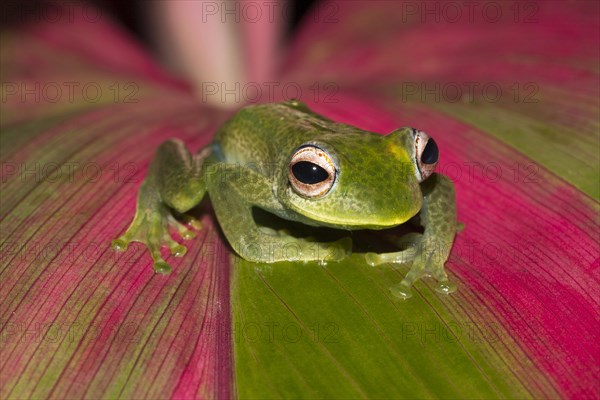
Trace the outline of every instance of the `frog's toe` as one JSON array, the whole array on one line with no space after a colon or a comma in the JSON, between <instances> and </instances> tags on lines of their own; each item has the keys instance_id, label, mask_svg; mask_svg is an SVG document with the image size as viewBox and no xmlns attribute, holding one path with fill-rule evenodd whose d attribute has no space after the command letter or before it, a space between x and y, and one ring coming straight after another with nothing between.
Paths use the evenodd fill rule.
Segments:
<instances>
[{"instance_id":1,"label":"frog's toe","mask_svg":"<svg viewBox=\"0 0 600 400\"><path fill-rule=\"evenodd\" d=\"M163 237L163 243L164 243L166 247L168 247L172 255L179 257L183 256L187 251L187 248L174 240L168 233L165 233Z\"/></svg>"},{"instance_id":2,"label":"frog's toe","mask_svg":"<svg viewBox=\"0 0 600 400\"><path fill-rule=\"evenodd\" d=\"M180 236L185 240L189 240L196 237L196 233L191 230L184 224L178 221L172 216L169 219L169 224L175 228ZM192 217L191 216L183 215L184 220L189 219L197 222L200 224L198 229L200 229L201 225L199 221ZM190 226L194 227L194 225L190 223Z\"/></svg>"},{"instance_id":3,"label":"frog's toe","mask_svg":"<svg viewBox=\"0 0 600 400\"><path fill-rule=\"evenodd\" d=\"M272 236L280 236L278 231L272 228L265 226L259 226L258 228L261 233Z\"/></svg>"},{"instance_id":4,"label":"frog's toe","mask_svg":"<svg viewBox=\"0 0 600 400\"><path fill-rule=\"evenodd\" d=\"M450 282L448 278L447 274L444 269L444 263L437 265L433 266L430 270L431 274L438 282L437 286L436 286L435 290L440 293L447 294L453 293L456 289L456 285Z\"/></svg>"},{"instance_id":5,"label":"frog's toe","mask_svg":"<svg viewBox=\"0 0 600 400\"><path fill-rule=\"evenodd\" d=\"M372 266L376 266L381 264L383 262L381 262L379 254L370 252L365 254L365 259L368 265Z\"/></svg>"},{"instance_id":6,"label":"frog's toe","mask_svg":"<svg viewBox=\"0 0 600 400\"><path fill-rule=\"evenodd\" d=\"M188 214L183 214L183 219L184 223L190 226L194 229L197 230L201 230L203 226L201 221L198 219Z\"/></svg>"},{"instance_id":7,"label":"frog's toe","mask_svg":"<svg viewBox=\"0 0 600 400\"><path fill-rule=\"evenodd\" d=\"M391 291L392 295L400 299L404 300L408 299L412 297L412 293L411 286L404 283L400 283L400 284L394 286L390 288L390 293Z\"/></svg>"},{"instance_id":8,"label":"frog's toe","mask_svg":"<svg viewBox=\"0 0 600 400\"><path fill-rule=\"evenodd\" d=\"M169 274L172 270L171 266L163 260L161 260L154 262L153 267L153 268L156 273L165 274Z\"/></svg>"},{"instance_id":9,"label":"frog's toe","mask_svg":"<svg viewBox=\"0 0 600 400\"><path fill-rule=\"evenodd\" d=\"M184 231L185 232L180 233L182 238L185 240L190 240L195 238L196 237L196 233L188 230Z\"/></svg>"},{"instance_id":10,"label":"frog's toe","mask_svg":"<svg viewBox=\"0 0 600 400\"><path fill-rule=\"evenodd\" d=\"M187 248L184 246L180 244L176 244L178 245L170 246L170 248L171 254L177 257L181 257L185 255L187 252Z\"/></svg>"},{"instance_id":11,"label":"frog's toe","mask_svg":"<svg viewBox=\"0 0 600 400\"><path fill-rule=\"evenodd\" d=\"M365 254L365 259L367 263L371 266L376 266L387 263L394 264L402 264L413 261L415 257L415 253L413 249L408 249L400 251L389 253L381 253L381 254L370 252Z\"/></svg>"},{"instance_id":12,"label":"frog's toe","mask_svg":"<svg viewBox=\"0 0 600 400\"><path fill-rule=\"evenodd\" d=\"M111 242L111 247L113 250L122 252L127 250L129 243L129 241L128 241L122 237L121 237L117 239L116 239Z\"/></svg>"},{"instance_id":13,"label":"frog's toe","mask_svg":"<svg viewBox=\"0 0 600 400\"><path fill-rule=\"evenodd\" d=\"M450 294L456 291L456 285L446 280L447 281L442 281L438 282L438 284L435 289L437 292L445 294Z\"/></svg>"},{"instance_id":14,"label":"frog's toe","mask_svg":"<svg viewBox=\"0 0 600 400\"><path fill-rule=\"evenodd\" d=\"M144 242L150 251L151 256L153 260L153 268L156 273L167 274L171 272L172 268L162 257L160 249L161 249L161 243L153 237L149 237L148 241Z\"/></svg>"}]
</instances>

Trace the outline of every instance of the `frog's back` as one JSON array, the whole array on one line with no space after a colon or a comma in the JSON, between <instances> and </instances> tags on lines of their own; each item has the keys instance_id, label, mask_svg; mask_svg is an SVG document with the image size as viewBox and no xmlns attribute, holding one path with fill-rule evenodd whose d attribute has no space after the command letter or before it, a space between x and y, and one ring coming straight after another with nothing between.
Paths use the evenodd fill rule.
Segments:
<instances>
[{"instance_id":1,"label":"frog's back","mask_svg":"<svg viewBox=\"0 0 600 400\"><path fill-rule=\"evenodd\" d=\"M291 102L248 106L241 110L218 131L213 142L215 152L224 162L244 164L273 161L283 152L291 151L296 143L305 141L326 130L333 131L334 123L314 113L301 103L292 101Z\"/></svg>"}]
</instances>

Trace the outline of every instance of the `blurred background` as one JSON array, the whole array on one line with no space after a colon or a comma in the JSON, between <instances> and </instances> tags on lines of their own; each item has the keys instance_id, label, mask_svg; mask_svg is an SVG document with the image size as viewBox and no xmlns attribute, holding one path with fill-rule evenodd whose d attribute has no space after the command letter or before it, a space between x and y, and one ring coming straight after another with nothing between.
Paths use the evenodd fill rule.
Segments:
<instances>
[{"instance_id":1,"label":"blurred background","mask_svg":"<svg viewBox=\"0 0 600 400\"><path fill-rule=\"evenodd\" d=\"M247 82L264 82L275 79L286 45L315 1L275 0L257 2L241 0L195 1L138 1L96 0L83 3L90 14L96 14L114 19L152 53L160 63L172 73L195 87L197 93L201 92L202 82L222 82L226 87ZM23 2L5 2L2 6L2 26L12 26L26 22L38 22L51 19L53 14L58 15L57 6L62 2L37 0ZM236 104L218 100L212 103L216 106L236 106ZM63 2L68 10L75 2Z\"/></svg>"}]
</instances>

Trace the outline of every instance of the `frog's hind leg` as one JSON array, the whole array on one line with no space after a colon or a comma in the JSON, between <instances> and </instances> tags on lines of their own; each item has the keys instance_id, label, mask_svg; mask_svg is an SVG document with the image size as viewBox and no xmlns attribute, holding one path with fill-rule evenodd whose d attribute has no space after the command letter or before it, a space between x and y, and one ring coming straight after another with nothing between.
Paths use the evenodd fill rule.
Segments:
<instances>
[{"instance_id":1,"label":"frog's hind leg","mask_svg":"<svg viewBox=\"0 0 600 400\"><path fill-rule=\"evenodd\" d=\"M178 140L170 140L160 146L152 162L148 175L139 189L137 200L136 214L130 226L122 236L112 242L112 247L116 250L125 251L130 243L136 241L145 244L149 250L154 262L154 268L157 273L169 273L171 268L162 258L160 250L163 245L169 248L172 254L176 256L183 256L187 251L186 247L174 241L169 232L169 226L173 226L185 240L193 237L194 233L174 218L172 213L172 209L179 213L187 211L199 203L202 199L206 191L204 180L201 175L202 164L209 152L205 150L197 156L192 156L187 150L182 142ZM192 227L199 228L199 223L191 217L187 217L187 221Z\"/></svg>"}]
</instances>

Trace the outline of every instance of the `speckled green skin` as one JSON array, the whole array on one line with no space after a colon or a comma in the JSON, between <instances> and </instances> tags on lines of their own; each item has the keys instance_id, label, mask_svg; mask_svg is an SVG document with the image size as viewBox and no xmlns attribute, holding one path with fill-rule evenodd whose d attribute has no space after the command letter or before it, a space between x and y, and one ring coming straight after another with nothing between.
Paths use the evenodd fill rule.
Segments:
<instances>
[{"instance_id":1,"label":"speckled green skin","mask_svg":"<svg viewBox=\"0 0 600 400\"><path fill-rule=\"evenodd\" d=\"M173 218L170 211L183 213L197 205L208 192L222 230L236 253L249 261L268 263L293 260L326 262L341 260L351 252L351 240L347 237L331 243L318 242L259 226L253 217L252 208L258 207L286 220L297 221L307 225L344 229L384 229L402 224L419 213L425 233L412 235L412 249L386 254L366 254L366 260L372 265L393 262L412 262L411 270L394 292L401 297L409 297L411 284L423 275L433 275L440 283L439 290L447 293L454 289L447 281L443 266L449 255L456 231L455 195L453 185L446 177L434 174L420 185L417 179L413 139L410 128L402 128L384 136L334 122L314 113L301 103L294 101L285 103L249 106L241 110L218 130L212 144L195 156L190 155L181 141L171 140L161 145L138 195L138 207L133 223L124 235L112 243L114 248L124 250L131 241L143 242L149 247L157 272L169 272L170 268L160 255L160 246L166 244L175 255L184 255L185 247L173 241L168 232L168 224L175 225L185 239L193 233ZM314 144L327 152L335 163L337 174L334 186L325 196L315 199L305 198L295 192L288 181L289 160L296 149L305 144ZM198 225L196 221L188 218L188 222Z\"/></svg>"}]
</instances>

